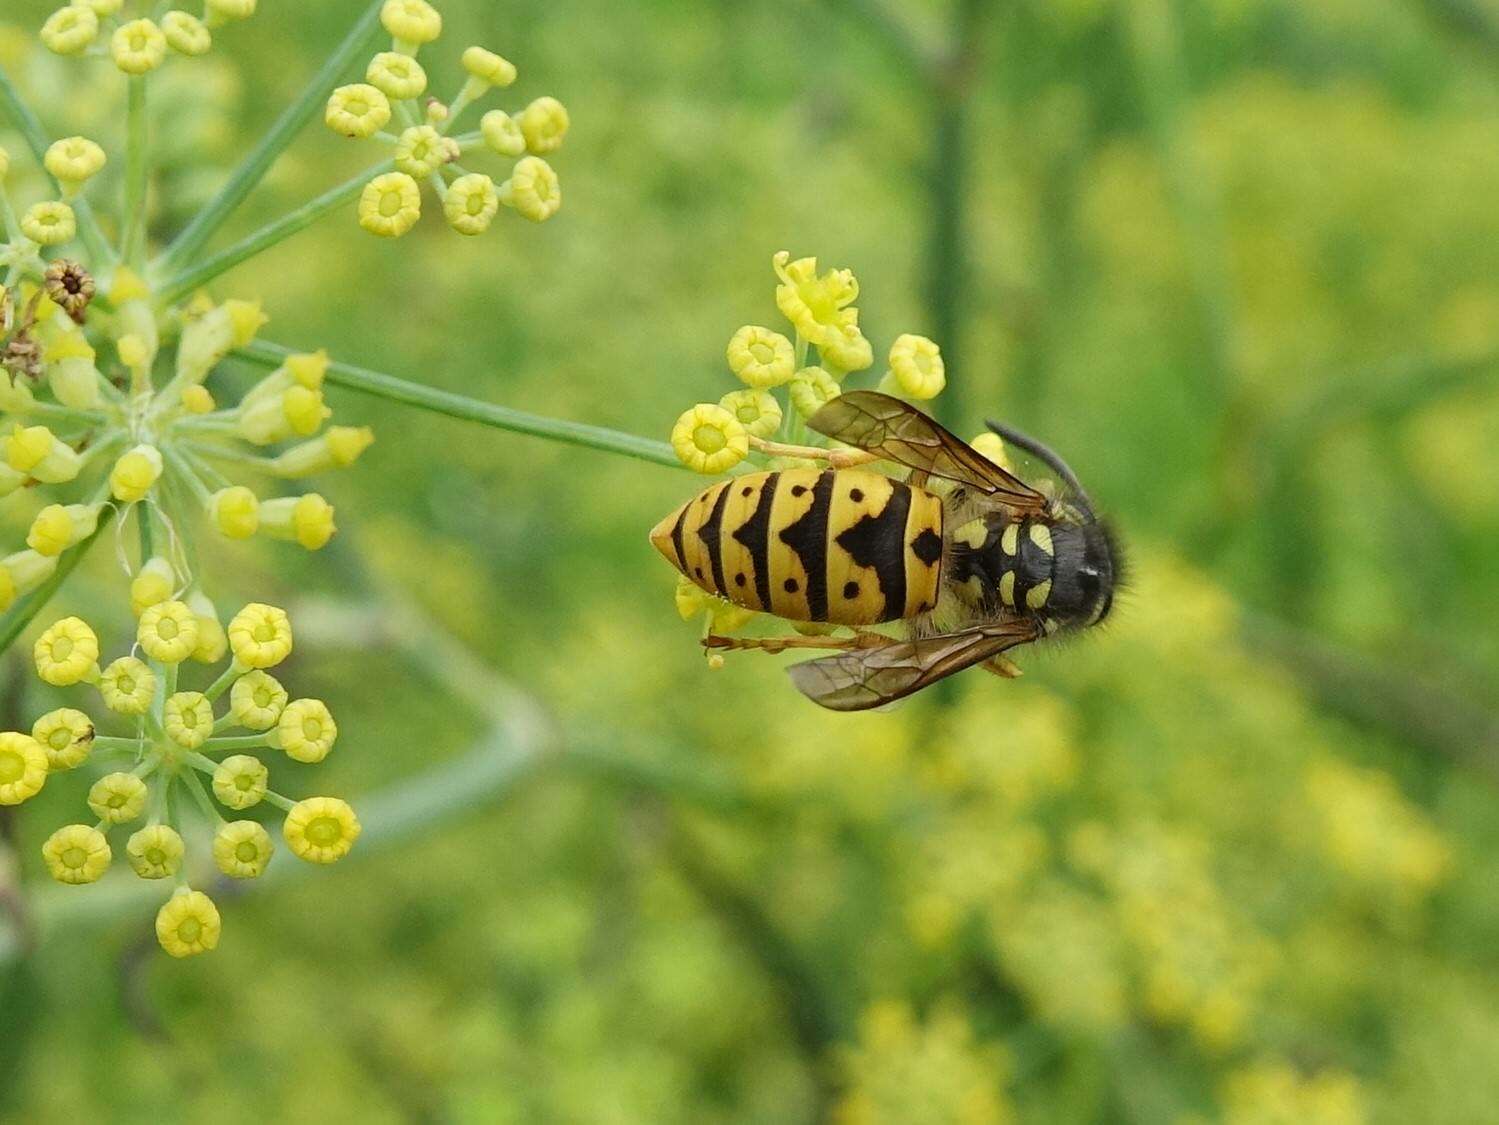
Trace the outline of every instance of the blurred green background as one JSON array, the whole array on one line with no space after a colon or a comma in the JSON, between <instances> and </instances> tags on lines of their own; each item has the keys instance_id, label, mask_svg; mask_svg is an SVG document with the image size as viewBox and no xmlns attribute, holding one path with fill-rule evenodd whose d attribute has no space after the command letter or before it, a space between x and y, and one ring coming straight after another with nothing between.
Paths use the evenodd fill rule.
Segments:
<instances>
[{"instance_id":1,"label":"blurred green background","mask_svg":"<svg viewBox=\"0 0 1499 1125\"><path fill-rule=\"evenodd\" d=\"M745 656L710 674L644 533L701 479L334 392L339 421L374 425L379 441L355 470L325 484L343 530L336 553L224 546L209 571L221 607L252 598L288 604L301 631L287 683L328 700L343 727L338 752L288 785L351 797L371 829L347 864L226 896L220 950L185 964L159 955L137 886L50 886L36 849L79 805L87 779L59 780L8 822L0 869L15 932L0 941L0 1114L13 1121L853 1122L1475 1122L1499 1120L1499 598L1499 7L1486 0L647 0L446 1L446 35L422 56L440 91L458 82L461 46L481 41L519 64L511 106L550 92L572 110L559 217L461 240L432 215L395 244L360 233L350 208L223 279L215 293L264 298L271 339L507 405L663 438L681 409L731 390L722 347L741 322L774 323L770 255L783 248L856 270L877 356L903 331L934 335L950 364L939 413L964 435L997 415L1063 449L1133 548L1133 587L1102 634L1022 656L1021 681L966 674L949 693L869 716L830 716L800 699L773 660ZM157 235L171 233L305 81L363 5L266 0L163 100L168 149ZM54 133L119 131L119 76L42 55L32 34L50 5L8 0L0 53ZM251 229L377 158L314 125L219 240ZM53 607L120 618L120 578L100 551ZM18 713L54 705L34 681Z\"/></svg>"}]
</instances>

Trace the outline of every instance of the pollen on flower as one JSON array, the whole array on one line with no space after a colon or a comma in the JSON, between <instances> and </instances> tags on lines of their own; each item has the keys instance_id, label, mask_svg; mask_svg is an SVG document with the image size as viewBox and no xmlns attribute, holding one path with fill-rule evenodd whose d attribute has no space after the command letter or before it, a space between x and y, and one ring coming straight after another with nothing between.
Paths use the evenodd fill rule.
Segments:
<instances>
[{"instance_id":1,"label":"pollen on flower","mask_svg":"<svg viewBox=\"0 0 1499 1125\"><path fill-rule=\"evenodd\" d=\"M169 825L153 824L139 830L129 837L126 846L127 861L136 875L144 879L153 880L174 877L180 869L185 850L185 845L179 833Z\"/></svg>"},{"instance_id":2,"label":"pollen on flower","mask_svg":"<svg viewBox=\"0 0 1499 1125\"><path fill-rule=\"evenodd\" d=\"M70 708L58 708L39 717L33 725L31 735L46 755L49 772L59 772L75 768L88 759L95 736L94 723L83 712ZM5 751L0 747L0 756Z\"/></svg>"},{"instance_id":3,"label":"pollen on flower","mask_svg":"<svg viewBox=\"0 0 1499 1125\"><path fill-rule=\"evenodd\" d=\"M745 429L729 411L716 404L698 404L682 414L673 427L670 442L679 459L695 471L710 475L724 472L742 460L748 453L748 435Z\"/></svg>"},{"instance_id":4,"label":"pollen on flower","mask_svg":"<svg viewBox=\"0 0 1499 1125\"><path fill-rule=\"evenodd\" d=\"M247 669L265 669L278 664L291 653L293 645L291 624L285 612L279 608L259 603L250 603L240 610L231 621L228 630L229 642L236 661Z\"/></svg>"},{"instance_id":5,"label":"pollen on flower","mask_svg":"<svg viewBox=\"0 0 1499 1125\"><path fill-rule=\"evenodd\" d=\"M150 444L139 444L118 459L110 473L110 484L112 495L123 503L139 502L147 496L163 472L164 464L160 451Z\"/></svg>"},{"instance_id":6,"label":"pollen on flower","mask_svg":"<svg viewBox=\"0 0 1499 1125\"><path fill-rule=\"evenodd\" d=\"M33 654L39 678L54 686L69 686L80 682L97 673L99 646L97 636L87 624L77 617L68 617L55 622L34 643Z\"/></svg>"},{"instance_id":7,"label":"pollen on flower","mask_svg":"<svg viewBox=\"0 0 1499 1125\"><path fill-rule=\"evenodd\" d=\"M229 878L239 879L256 878L263 873L271 858L274 848L269 834L262 825L254 821L244 820L223 824L215 834L212 849L215 862L219 870Z\"/></svg>"},{"instance_id":8,"label":"pollen on flower","mask_svg":"<svg viewBox=\"0 0 1499 1125\"><path fill-rule=\"evenodd\" d=\"M131 582L130 593L132 614L137 618L149 607L171 599L177 584L176 575L170 563L164 558L157 556L147 561Z\"/></svg>"},{"instance_id":9,"label":"pollen on flower","mask_svg":"<svg viewBox=\"0 0 1499 1125\"><path fill-rule=\"evenodd\" d=\"M55 831L42 846L42 856L51 876L59 882L75 885L91 883L99 879L109 867L112 860L112 852L103 833L92 827L81 824L72 824Z\"/></svg>"},{"instance_id":10,"label":"pollen on flower","mask_svg":"<svg viewBox=\"0 0 1499 1125\"><path fill-rule=\"evenodd\" d=\"M97 685L106 706L115 713L130 716L144 715L149 708L155 693L156 675L147 664L136 657L124 656L112 662L102 671Z\"/></svg>"},{"instance_id":11,"label":"pollen on flower","mask_svg":"<svg viewBox=\"0 0 1499 1125\"><path fill-rule=\"evenodd\" d=\"M193 691L175 693L167 698L164 703L163 728L167 736L173 743L185 749L195 750L202 746L212 732L214 724L212 704L202 693Z\"/></svg>"},{"instance_id":12,"label":"pollen on flower","mask_svg":"<svg viewBox=\"0 0 1499 1125\"><path fill-rule=\"evenodd\" d=\"M126 772L115 772L101 778L90 788L87 800L90 808L100 820L112 824L122 824L138 818L144 810L148 792L145 782L139 777Z\"/></svg>"},{"instance_id":13,"label":"pollen on flower","mask_svg":"<svg viewBox=\"0 0 1499 1125\"><path fill-rule=\"evenodd\" d=\"M198 624L196 616L186 604L178 600L172 600L148 607L139 618L136 640L149 657L166 664L179 664L190 656L198 643Z\"/></svg>"},{"instance_id":14,"label":"pollen on flower","mask_svg":"<svg viewBox=\"0 0 1499 1125\"><path fill-rule=\"evenodd\" d=\"M0 736L0 806L18 805L36 795L44 787L49 771L48 758L43 746L32 737L18 732L2 732Z\"/></svg>"},{"instance_id":15,"label":"pollen on flower","mask_svg":"<svg viewBox=\"0 0 1499 1125\"><path fill-rule=\"evenodd\" d=\"M212 412L216 406L215 400L210 392L201 385L195 384L182 389L181 400L183 407L189 414L200 415Z\"/></svg>"},{"instance_id":16,"label":"pollen on flower","mask_svg":"<svg viewBox=\"0 0 1499 1125\"><path fill-rule=\"evenodd\" d=\"M294 760L310 764L322 761L330 751L337 737L337 726L330 711L320 699L299 699L285 706L271 741Z\"/></svg>"},{"instance_id":17,"label":"pollen on flower","mask_svg":"<svg viewBox=\"0 0 1499 1125\"><path fill-rule=\"evenodd\" d=\"M140 18L128 22L117 28L111 38L110 53L117 67L129 75L140 76L158 68L164 61L167 48L167 39L159 27L150 19Z\"/></svg>"},{"instance_id":18,"label":"pollen on flower","mask_svg":"<svg viewBox=\"0 0 1499 1125\"><path fill-rule=\"evenodd\" d=\"M398 101L419 98L427 89L427 75L421 65L411 56L395 52L380 52L372 58L366 70L366 81L391 99Z\"/></svg>"},{"instance_id":19,"label":"pollen on flower","mask_svg":"<svg viewBox=\"0 0 1499 1125\"><path fill-rule=\"evenodd\" d=\"M762 389L776 386L789 382L795 371L795 358L791 341L781 334L758 325L746 325L735 332L726 349L726 358L733 373L749 386Z\"/></svg>"},{"instance_id":20,"label":"pollen on flower","mask_svg":"<svg viewBox=\"0 0 1499 1125\"><path fill-rule=\"evenodd\" d=\"M391 106L385 94L375 86L365 83L357 83L336 88L329 99L325 111L325 122L331 130L348 137L363 138L372 136L387 124L391 116Z\"/></svg>"},{"instance_id":21,"label":"pollen on flower","mask_svg":"<svg viewBox=\"0 0 1499 1125\"><path fill-rule=\"evenodd\" d=\"M215 797L226 807L238 811L255 806L263 800L268 790L269 772L266 766L257 759L248 755L234 755L225 759L216 768L212 776L212 786Z\"/></svg>"},{"instance_id":22,"label":"pollen on flower","mask_svg":"<svg viewBox=\"0 0 1499 1125\"><path fill-rule=\"evenodd\" d=\"M444 212L449 225L461 234L478 235L487 230L499 208L499 199L494 183L488 176L478 173L470 173L459 177L450 185L444 201Z\"/></svg>"},{"instance_id":23,"label":"pollen on flower","mask_svg":"<svg viewBox=\"0 0 1499 1125\"><path fill-rule=\"evenodd\" d=\"M216 907L208 896L199 891L183 889L179 891L161 907L156 919L155 928L159 943L168 954L174 957L183 958L211 951L217 947L221 934L221 917Z\"/></svg>"},{"instance_id":24,"label":"pollen on flower","mask_svg":"<svg viewBox=\"0 0 1499 1125\"><path fill-rule=\"evenodd\" d=\"M298 802L289 812L283 825L283 835L293 854L305 861L322 864L333 863L347 855L360 835L361 826L352 808L339 798L315 797Z\"/></svg>"},{"instance_id":25,"label":"pollen on flower","mask_svg":"<svg viewBox=\"0 0 1499 1125\"><path fill-rule=\"evenodd\" d=\"M217 529L228 538L243 539L253 536L258 528L260 501L247 486L231 486L213 494L209 506L209 515Z\"/></svg>"},{"instance_id":26,"label":"pollen on flower","mask_svg":"<svg viewBox=\"0 0 1499 1125\"><path fill-rule=\"evenodd\" d=\"M411 176L403 172L390 172L376 177L364 187L358 206L359 223L366 231L384 237L396 238L406 234L414 225L420 216L421 199L419 187Z\"/></svg>"},{"instance_id":27,"label":"pollen on flower","mask_svg":"<svg viewBox=\"0 0 1499 1125\"><path fill-rule=\"evenodd\" d=\"M35 518L27 535L27 545L41 555L55 556L92 535L96 529L101 509L100 505L53 505L46 506Z\"/></svg>"}]
</instances>

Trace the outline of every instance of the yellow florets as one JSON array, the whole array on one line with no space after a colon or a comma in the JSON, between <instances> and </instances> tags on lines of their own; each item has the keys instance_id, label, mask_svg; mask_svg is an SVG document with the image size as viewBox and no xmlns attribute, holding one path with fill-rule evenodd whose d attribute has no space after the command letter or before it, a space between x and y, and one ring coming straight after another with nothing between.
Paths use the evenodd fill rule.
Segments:
<instances>
[{"instance_id":1,"label":"yellow florets","mask_svg":"<svg viewBox=\"0 0 1499 1125\"><path fill-rule=\"evenodd\" d=\"M945 367L938 345L924 336L904 334L897 338L889 353L891 389L908 399L922 400L933 398L945 388Z\"/></svg>"},{"instance_id":2,"label":"yellow florets","mask_svg":"<svg viewBox=\"0 0 1499 1125\"><path fill-rule=\"evenodd\" d=\"M306 861L323 864L335 862L347 855L361 832L361 826L351 807L339 798L315 797L298 802L289 812L283 826L284 837L293 854Z\"/></svg>"},{"instance_id":3,"label":"yellow florets","mask_svg":"<svg viewBox=\"0 0 1499 1125\"><path fill-rule=\"evenodd\" d=\"M499 198L493 181L486 174L470 173L457 178L450 186L444 199L444 214L450 226L460 234L477 235L487 230L499 208Z\"/></svg>"},{"instance_id":4,"label":"yellow florets","mask_svg":"<svg viewBox=\"0 0 1499 1125\"><path fill-rule=\"evenodd\" d=\"M217 407L211 392L201 385L195 384L183 389L181 396L182 406L187 413L194 415L200 415L210 413Z\"/></svg>"},{"instance_id":5,"label":"yellow florets","mask_svg":"<svg viewBox=\"0 0 1499 1125\"><path fill-rule=\"evenodd\" d=\"M816 258L808 257L791 262L789 252L781 251L773 257L773 266L781 282L776 289L776 305L802 337L818 347L838 346L842 342L846 329L857 326L857 310L850 307L859 294L858 282L850 270L833 270L818 276Z\"/></svg>"},{"instance_id":6,"label":"yellow florets","mask_svg":"<svg viewBox=\"0 0 1499 1125\"><path fill-rule=\"evenodd\" d=\"M247 19L254 15L257 7L257 0L206 0L205 7L207 16L211 24L218 26L230 21Z\"/></svg>"},{"instance_id":7,"label":"yellow florets","mask_svg":"<svg viewBox=\"0 0 1499 1125\"><path fill-rule=\"evenodd\" d=\"M167 46L167 39L159 27L150 19L141 18L127 22L115 30L110 43L110 53L116 65L121 71L134 76L144 75L159 67L164 62Z\"/></svg>"},{"instance_id":8,"label":"yellow florets","mask_svg":"<svg viewBox=\"0 0 1499 1125\"><path fill-rule=\"evenodd\" d=\"M38 675L44 681L54 686L70 686L89 678L96 673L99 648L97 636L87 624L77 617L66 617L53 624L35 642L33 653Z\"/></svg>"},{"instance_id":9,"label":"yellow florets","mask_svg":"<svg viewBox=\"0 0 1499 1125\"><path fill-rule=\"evenodd\" d=\"M42 246L48 247L68 242L76 236L76 218L72 207L62 201L51 201L34 204L22 216L20 222L22 233L28 238Z\"/></svg>"},{"instance_id":10,"label":"yellow florets","mask_svg":"<svg viewBox=\"0 0 1499 1125\"><path fill-rule=\"evenodd\" d=\"M198 625L198 641L191 654L193 661L212 665L222 659L227 651L227 632L221 623L211 602L200 592L195 592L188 597L189 608L194 612Z\"/></svg>"},{"instance_id":11,"label":"yellow florets","mask_svg":"<svg viewBox=\"0 0 1499 1125\"><path fill-rule=\"evenodd\" d=\"M804 419L809 418L830 400L840 395L841 387L822 367L809 367L797 372L790 384L789 393L792 404Z\"/></svg>"},{"instance_id":12,"label":"yellow florets","mask_svg":"<svg viewBox=\"0 0 1499 1125\"><path fill-rule=\"evenodd\" d=\"M442 17L426 0L386 0L380 15L382 25L395 41L396 49L404 53L411 53L418 47L439 37L442 30Z\"/></svg>"},{"instance_id":13,"label":"yellow florets","mask_svg":"<svg viewBox=\"0 0 1499 1125\"><path fill-rule=\"evenodd\" d=\"M230 693L230 714L238 725L253 731L265 731L276 725L288 701L288 693L276 679L263 671L256 670L248 673L235 681Z\"/></svg>"},{"instance_id":14,"label":"yellow florets","mask_svg":"<svg viewBox=\"0 0 1499 1125\"><path fill-rule=\"evenodd\" d=\"M217 946L221 932L221 919L216 907L208 896L198 891L180 890L162 906L156 918L155 927L159 943L170 956L182 958L213 950Z\"/></svg>"},{"instance_id":15,"label":"yellow florets","mask_svg":"<svg viewBox=\"0 0 1499 1125\"><path fill-rule=\"evenodd\" d=\"M534 156L527 156L516 162L510 178L499 189L500 201L533 222L543 222L555 215L560 208L562 200L560 183L555 172L546 161Z\"/></svg>"},{"instance_id":16,"label":"yellow florets","mask_svg":"<svg viewBox=\"0 0 1499 1125\"><path fill-rule=\"evenodd\" d=\"M751 387L763 389L781 385L789 381L795 372L795 355L791 341L781 334L758 325L746 325L736 331L727 346L726 355L729 367L738 378Z\"/></svg>"},{"instance_id":17,"label":"yellow florets","mask_svg":"<svg viewBox=\"0 0 1499 1125\"><path fill-rule=\"evenodd\" d=\"M387 124L391 115L391 107L386 95L374 86L366 83L357 83L340 87L334 90L327 103L325 111L325 122L332 131L351 138L366 138L372 136Z\"/></svg>"},{"instance_id":18,"label":"yellow florets","mask_svg":"<svg viewBox=\"0 0 1499 1125\"><path fill-rule=\"evenodd\" d=\"M88 7L72 5L58 9L45 22L40 33L41 40L48 49L60 55L73 55L81 53L97 38L99 30L99 17Z\"/></svg>"},{"instance_id":19,"label":"yellow florets","mask_svg":"<svg viewBox=\"0 0 1499 1125\"><path fill-rule=\"evenodd\" d=\"M521 155L526 150L526 141L518 122L504 111L496 109L488 112L481 118L480 129L485 144L493 151L503 156L514 157Z\"/></svg>"},{"instance_id":20,"label":"yellow florets","mask_svg":"<svg viewBox=\"0 0 1499 1125\"><path fill-rule=\"evenodd\" d=\"M971 439L970 446L988 459L1006 470L1011 470L1012 466L1004 443L998 434L987 430Z\"/></svg>"},{"instance_id":21,"label":"yellow florets","mask_svg":"<svg viewBox=\"0 0 1499 1125\"><path fill-rule=\"evenodd\" d=\"M122 455L114 464L109 477L112 495L118 500L125 503L137 502L145 498L161 476L164 467L161 453L152 445L140 444Z\"/></svg>"},{"instance_id":22,"label":"yellow florets","mask_svg":"<svg viewBox=\"0 0 1499 1125\"><path fill-rule=\"evenodd\" d=\"M362 191L358 206L358 221L366 231L384 237L398 238L408 232L420 217L421 196L418 184L411 176L403 172L390 172L376 177L368 183Z\"/></svg>"},{"instance_id":23,"label":"yellow florets","mask_svg":"<svg viewBox=\"0 0 1499 1125\"><path fill-rule=\"evenodd\" d=\"M490 86L506 88L515 81L517 74L516 67L498 54L476 45L465 49L462 56L462 64L466 72L473 78Z\"/></svg>"},{"instance_id":24,"label":"yellow florets","mask_svg":"<svg viewBox=\"0 0 1499 1125\"><path fill-rule=\"evenodd\" d=\"M698 404L682 414L673 428L670 442L679 459L691 469L709 475L725 472L747 456L749 447L747 431L729 411L716 404Z\"/></svg>"},{"instance_id":25,"label":"yellow florets","mask_svg":"<svg viewBox=\"0 0 1499 1125\"><path fill-rule=\"evenodd\" d=\"M111 824L122 824L138 818L144 810L148 793L146 785L139 777L129 773L115 772L102 777L91 786L87 798L89 807L101 820Z\"/></svg>"},{"instance_id":26,"label":"yellow florets","mask_svg":"<svg viewBox=\"0 0 1499 1125\"><path fill-rule=\"evenodd\" d=\"M732 414L751 436L765 439L771 437L779 428L782 422L783 414L779 401L769 391L751 388L726 394L718 404Z\"/></svg>"},{"instance_id":27,"label":"yellow florets","mask_svg":"<svg viewBox=\"0 0 1499 1125\"><path fill-rule=\"evenodd\" d=\"M115 713L132 716L143 715L150 706L155 692L156 676L149 666L136 657L123 656L110 663L100 675L98 687L106 706Z\"/></svg>"},{"instance_id":28,"label":"yellow florets","mask_svg":"<svg viewBox=\"0 0 1499 1125\"><path fill-rule=\"evenodd\" d=\"M219 870L228 877L238 879L255 878L263 873L271 858L274 849L270 836L264 827L257 822L246 820L223 824L216 832L212 847L215 862Z\"/></svg>"},{"instance_id":29,"label":"yellow florets","mask_svg":"<svg viewBox=\"0 0 1499 1125\"><path fill-rule=\"evenodd\" d=\"M80 711L69 708L59 708L40 716L33 725L31 735L46 755L48 771L56 772L75 768L89 758L95 736L95 728L91 719Z\"/></svg>"},{"instance_id":30,"label":"yellow florets","mask_svg":"<svg viewBox=\"0 0 1499 1125\"><path fill-rule=\"evenodd\" d=\"M296 542L308 550L319 550L328 543L335 532L334 509L320 494L311 493L300 497L285 497L263 502L259 510L260 530L273 537Z\"/></svg>"},{"instance_id":31,"label":"yellow florets","mask_svg":"<svg viewBox=\"0 0 1499 1125\"><path fill-rule=\"evenodd\" d=\"M137 639L140 646L151 658L167 664L177 664L187 659L198 644L198 622L190 607L181 601L173 600L151 606L143 612L138 624Z\"/></svg>"},{"instance_id":32,"label":"yellow florets","mask_svg":"<svg viewBox=\"0 0 1499 1125\"><path fill-rule=\"evenodd\" d=\"M55 556L92 535L96 529L101 508L97 505L53 505L46 506L35 518L27 535L27 546L44 556Z\"/></svg>"},{"instance_id":33,"label":"yellow florets","mask_svg":"<svg viewBox=\"0 0 1499 1125\"><path fill-rule=\"evenodd\" d=\"M177 582L175 573L170 563L163 557L154 557L147 561L132 581L130 588L131 610L137 619L150 607L171 599L176 589Z\"/></svg>"},{"instance_id":34,"label":"yellow florets","mask_svg":"<svg viewBox=\"0 0 1499 1125\"><path fill-rule=\"evenodd\" d=\"M519 114L518 123L529 151L535 154L544 155L554 152L561 147L570 124L569 114L561 102L551 96L544 96L533 101Z\"/></svg>"},{"instance_id":35,"label":"yellow florets","mask_svg":"<svg viewBox=\"0 0 1499 1125\"><path fill-rule=\"evenodd\" d=\"M206 741L212 732L214 724L212 704L202 693L194 691L174 693L165 700L163 712L163 728L168 738L177 745L187 750L196 750Z\"/></svg>"},{"instance_id":36,"label":"yellow florets","mask_svg":"<svg viewBox=\"0 0 1499 1125\"><path fill-rule=\"evenodd\" d=\"M429 176L458 155L459 150L455 141L444 136L434 126L422 124L409 127L403 131L397 141L394 152L395 165L399 171L419 180Z\"/></svg>"},{"instance_id":37,"label":"yellow florets","mask_svg":"<svg viewBox=\"0 0 1499 1125\"><path fill-rule=\"evenodd\" d=\"M2 732L0 736L0 806L13 806L28 800L43 788L49 771L48 756L43 746L32 737L18 732Z\"/></svg>"},{"instance_id":38,"label":"yellow florets","mask_svg":"<svg viewBox=\"0 0 1499 1125\"><path fill-rule=\"evenodd\" d=\"M259 525L259 500L249 488L244 486L232 486L221 490L212 496L209 507L210 518L221 533L230 538L243 539L253 536Z\"/></svg>"},{"instance_id":39,"label":"yellow florets","mask_svg":"<svg viewBox=\"0 0 1499 1125\"><path fill-rule=\"evenodd\" d=\"M144 879L160 879L175 876L180 867L186 849L179 833L168 825L154 824L141 829L130 836L126 845L127 860L134 873Z\"/></svg>"},{"instance_id":40,"label":"yellow florets","mask_svg":"<svg viewBox=\"0 0 1499 1125\"><path fill-rule=\"evenodd\" d=\"M110 865L112 858L111 850L103 833L88 825L74 824L63 827L52 834L42 847L42 855L51 876L59 882L75 885L91 883L101 877Z\"/></svg>"},{"instance_id":41,"label":"yellow florets","mask_svg":"<svg viewBox=\"0 0 1499 1125\"><path fill-rule=\"evenodd\" d=\"M63 184L66 190L70 187L75 189L101 171L106 162L106 156L102 148L92 140L81 136L72 136L55 142L48 148L44 157L44 166L49 173Z\"/></svg>"},{"instance_id":42,"label":"yellow florets","mask_svg":"<svg viewBox=\"0 0 1499 1125\"><path fill-rule=\"evenodd\" d=\"M310 764L322 761L330 751L337 737L337 726L330 711L320 699L300 699L285 705L272 738L272 744L278 747L294 760Z\"/></svg>"},{"instance_id":43,"label":"yellow florets","mask_svg":"<svg viewBox=\"0 0 1499 1125\"><path fill-rule=\"evenodd\" d=\"M212 788L217 799L225 806L237 811L255 806L262 801L268 790L269 771L263 763L250 755L235 755L225 759L216 768L212 776Z\"/></svg>"},{"instance_id":44,"label":"yellow florets","mask_svg":"<svg viewBox=\"0 0 1499 1125\"><path fill-rule=\"evenodd\" d=\"M166 13L162 19L161 27L168 46L179 53L191 57L202 56L212 48L212 35L204 21L186 12L175 10Z\"/></svg>"},{"instance_id":45,"label":"yellow florets","mask_svg":"<svg viewBox=\"0 0 1499 1125\"><path fill-rule=\"evenodd\" d=\"M286 613L279 608L259 603L250 603L240 610L231 621L228 630L229 642L236 661L248 669L265 669L278 664L291 653L293 645L292 629Z\"/></svg>"},{"instance_id":46,"label":"yellow florets","mask_svg":"<svg viewBox=\"0 0 1499 1125\"><path fill-rule=\"evenodd\" d=\"M411 56L395 52L380 52L372 58L366 70L366 81L390 98L397 101L418 98L427 90L427 76L421 65Z\"/></svg>"}]
</instances>

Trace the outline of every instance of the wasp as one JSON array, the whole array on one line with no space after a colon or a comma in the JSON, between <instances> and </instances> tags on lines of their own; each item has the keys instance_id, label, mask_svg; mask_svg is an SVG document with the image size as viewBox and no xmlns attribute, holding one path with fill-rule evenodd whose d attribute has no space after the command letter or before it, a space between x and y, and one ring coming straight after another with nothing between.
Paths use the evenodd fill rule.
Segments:
<instances>
[{"instance_id":1,"label":"wasp","mask_svg":"<svg viewBox=\"0 0 1499 1125\"><path fill-rule=\"evenodd\" d=\"M788 670L796 687L816 703L839 712L864 710L900 699L976 664L1005 677L1019 674L1004 653L1019 646L1099 625L1110 613L1122 564L1118 544L1066 462L1045 445L1011 428L990 421L990 430L1050 468L1062 487L1029 485L910 405L878 391L852 391L833 399L808 420L809 428L852 449L762 445L765 451L823 462L828 466L749 473L713 485L663 519L651 532L651 543L672 565L700 588L738 605L795 622L849 626L852 636L706 637L708 649L780 651L797 648L834 650L834 654L795 664ZM910 470L905 481L859 466L885 460ZM907 635L896 638L871 627L904 622Z\"/></svg>"}]
</instances>

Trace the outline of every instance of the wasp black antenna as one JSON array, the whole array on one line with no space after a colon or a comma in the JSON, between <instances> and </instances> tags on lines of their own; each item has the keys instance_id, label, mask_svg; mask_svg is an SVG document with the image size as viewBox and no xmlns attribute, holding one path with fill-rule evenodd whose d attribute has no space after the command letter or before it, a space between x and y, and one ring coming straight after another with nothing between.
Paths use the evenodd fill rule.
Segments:
<instances>
[{"instance_id":1,"label":"wasp black antenna","mask_svg":"<svg viewBox=\"0 0 1499 1125\"><path fill-rule=\"evenodd\" d=\"M1091 517L1094 513L1091 500L1075 474L1063 458L1046 444L1014 428L992 420L986 420L987 427L1006 442L1017 447L1046 464L1066 484L1073 494L1072 498L1075 504Z\"/></svg>"}]
</instances>

